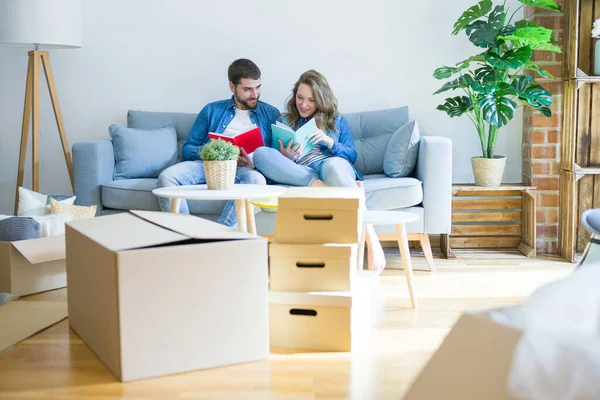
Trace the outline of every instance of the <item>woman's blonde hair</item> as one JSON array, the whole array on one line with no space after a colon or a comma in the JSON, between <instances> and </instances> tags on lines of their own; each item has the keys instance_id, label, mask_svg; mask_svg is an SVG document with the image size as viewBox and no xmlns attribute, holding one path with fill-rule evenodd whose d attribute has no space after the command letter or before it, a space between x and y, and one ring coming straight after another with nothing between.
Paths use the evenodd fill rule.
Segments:
<instances>
[{"instance_id":1,"label":"woman's blonde hair","mask_svg":"<svg viewBox=\"0 0 600 400\"><path fill-rule=\"evenodd\" d=\"M301 118L296 105L296 97L299 86L304 83L311 86L317 110L313 117L315 120L317 127L326 133L331 130L336 131L335 121L338 110L337 100L324 75L315 70L311 69L303 73L293 87L292 94L287 103L287 112L285 115L289 126L295 128Z\"/></svg>"}]
</instances>

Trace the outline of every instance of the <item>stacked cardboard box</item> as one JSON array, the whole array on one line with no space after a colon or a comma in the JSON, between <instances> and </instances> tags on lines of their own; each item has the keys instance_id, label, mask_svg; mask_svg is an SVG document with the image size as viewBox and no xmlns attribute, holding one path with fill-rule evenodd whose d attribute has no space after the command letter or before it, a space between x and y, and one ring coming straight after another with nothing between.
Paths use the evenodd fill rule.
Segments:
<instances>
[{"instance_id":1,"label":"stacked cardboard box","mask_svg":"<svg viewBox=\"0 0 600 400\"><path fill-rule=\"evenodd\" d=\"M372 301L377 275L357 269L357 249L362 229L362 211L364 207L364 191L352 188L292 188L279 198L277 221L277 237L270 247L270 339L272 347L278 347L330 351L351 351L352 342L367 333L373 324Z\"/></svg>"}]
</instances>

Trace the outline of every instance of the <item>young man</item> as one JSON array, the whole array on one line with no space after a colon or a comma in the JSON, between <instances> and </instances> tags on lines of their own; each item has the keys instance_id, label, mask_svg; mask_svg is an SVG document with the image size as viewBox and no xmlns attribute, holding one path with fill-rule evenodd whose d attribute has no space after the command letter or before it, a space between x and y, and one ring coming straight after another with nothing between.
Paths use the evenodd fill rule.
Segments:
<instances>
[{"instance_id":1,"label":"young man","mask_svg":"<svg viewBox=\"0 0 600 400\"><path fill-rule=\"evenodd\" d=\"M272 135L271 130L271 124L276 122L279 113L278 109L259 100L261 92L261 72L257 65L248 59L238 59L231 64L228 70L229 86L233 96L229 99L210 103L201 110L182 149L182 156L184 161L164 170L160 175L158 179L157 187L162 187L199 184L206 184L206 179L202 161L199 157L199 152L209 140L208 132L223 133L237 133L245 131L255 125L260 128L265 146L271 146ZM253 184L266 184L266 180L262 174L255 170L253 163L243 150L238 160L238 165L236 173L236 183ZM218 221L228 226L235 227L237 223L234 202L228 201ZM162 211L170 211L170 199L159 197L159 205ZM186 200L181 201L180 213L190 213Z\"/></svg>"}]
</instances>

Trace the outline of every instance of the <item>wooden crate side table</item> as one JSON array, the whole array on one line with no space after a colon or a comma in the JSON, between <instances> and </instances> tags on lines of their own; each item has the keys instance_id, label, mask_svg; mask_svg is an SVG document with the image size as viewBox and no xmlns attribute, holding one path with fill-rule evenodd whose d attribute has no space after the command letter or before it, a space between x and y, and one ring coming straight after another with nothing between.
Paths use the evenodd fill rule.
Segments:
<instances>
[{"instance_id":1,"label":"wooden crate side table","mask_svg":"<svg viewBox=\"0 0 600 400\"><path fill-rule=\"evenodd\" d=\"M453 185L452 214L451 235L442 235L441 240L442 251L450 258L456 257L452 248L476 249L515 248L528 257L536 257L536 204L535 187L511 184L493 188L470 185Z\"/></svg>"}]
</instances>

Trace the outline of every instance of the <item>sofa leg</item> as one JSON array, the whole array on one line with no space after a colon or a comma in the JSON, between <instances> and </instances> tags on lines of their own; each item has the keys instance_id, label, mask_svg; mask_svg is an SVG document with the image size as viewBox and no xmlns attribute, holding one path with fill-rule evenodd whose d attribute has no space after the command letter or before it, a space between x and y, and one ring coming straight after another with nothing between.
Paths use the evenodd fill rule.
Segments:
<instances>
[{"instance_id":1,"label":"sofa leg","mask_svg":"<svg viewBox=\"0 0 600 400\"><path fill-rule=\"evenodd\" d=\"M419 240L425 257L428 265L431 271L431 272L435 272L435 267L432 252L429 238L428 234L420 234L420 236Z\"/></svg>"}]
</instances>

